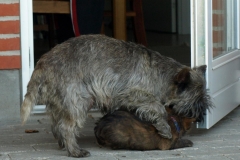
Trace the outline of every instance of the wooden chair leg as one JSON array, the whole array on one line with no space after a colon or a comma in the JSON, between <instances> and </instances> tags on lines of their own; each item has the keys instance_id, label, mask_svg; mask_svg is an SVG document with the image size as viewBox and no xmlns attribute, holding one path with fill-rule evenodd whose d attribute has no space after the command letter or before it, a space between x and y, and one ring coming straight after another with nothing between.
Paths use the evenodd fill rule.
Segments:
<instances>
[{"instance_id":1,"label":"wooden chair leg","mask_svg":"<svg viewBox=\"0 0 240 160\"><path fill-rule=\"evenodd\" d=\"M142 0L133 0L133 10L136 14L137 15L133 18L134 20L134 32L137 43L141 44L145 46L147 46L146 31L145 33L144 21L142 7Z\"/></svg>"}]
</instances>

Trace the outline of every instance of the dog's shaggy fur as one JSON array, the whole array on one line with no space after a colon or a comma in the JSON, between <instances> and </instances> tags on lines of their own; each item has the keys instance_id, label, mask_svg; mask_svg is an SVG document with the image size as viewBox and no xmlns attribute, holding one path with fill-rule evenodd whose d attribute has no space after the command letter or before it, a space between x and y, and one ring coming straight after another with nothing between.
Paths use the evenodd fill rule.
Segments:
<instances>
[{"instance_id":1,"label":"dog's shaggy fur","mask_svg":"<svg viewBox=\"0 0 240 160\"><path fill-rule=\"evenodd\" d=\"M115 111L111 114L107 114L98 121L94 131L97 141L99 145L111 147L113 149L120 149L143 150L152 150L157 149L164 150L180 148L186 147L190 147L194 144L189 140L185 139L181 139L184 134L191 128L192 123L196 121L196 118L187 118L176 115L171 109L167 108L168 116L168 120L167 118L168 123L171 128L172 137L171 139L165 138L159 135L155 127L150 123L146 121L141 120L135 115L125 111Z\"/></svg>"},{"instance_id":2,"label":"dog's shaggy fur","mask_svg":"<svg viewBox=\"0 0 240 160\"><path fill-rule=\"evenodd\" d=\"M152 123L163 137L172 138L171 130L167 122L167 113L164 106L172 106L175 112L190 117L203 117L202 113L212 104L205 88L205 83L204 74L207 66L196 67L192 69L179 63L172 59L164 56L143 46L128 42L118 40L101 35L86 35L67 40L67 41L55 47L50 51L41 57L36 66L29 82L26 95L21 107L21 115L23 124L27 119L33 106L37 103L46 104L47 110L51 117L52 121L52 130L55 136L67 149L69 156L78 157L83 157L91 154L87 151L80 148L76 141L76 137L79 136L78 130L83 127L88 112L91 108L96 107L100 108L104 113L108 113L118 109L118 106L126 106L127 110L131 110L136 109L137 115Z\"/></svg>"}]
</instances>

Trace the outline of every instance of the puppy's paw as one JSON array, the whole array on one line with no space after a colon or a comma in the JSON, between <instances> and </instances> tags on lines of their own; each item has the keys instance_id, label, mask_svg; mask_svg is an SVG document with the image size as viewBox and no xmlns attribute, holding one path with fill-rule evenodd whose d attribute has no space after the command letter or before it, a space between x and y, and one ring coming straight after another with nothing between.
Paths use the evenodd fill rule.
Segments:
<instances>
[{"instance_id":1,"label":"puppy's paw","mask_svg":"<svg viewBox=\"0 0 240 160\"><path fill-rule=\"evenodd\" d=\"M184 147L192 147L193 146L193 142L187 139L183 139L181 140L182 142Z\"/></svg>"},{"instance_id":2,"label":"puppy's paw","mask_svg":"<svg viewBox=\"0 0 240 160\"><path fill-rule=\"evenodd\" d=\"M178 139L174 146L173 145L172 149L183 148L188 147L192 147L193 146L193 142L187 139Z\"/></svg>"}]
</instances>

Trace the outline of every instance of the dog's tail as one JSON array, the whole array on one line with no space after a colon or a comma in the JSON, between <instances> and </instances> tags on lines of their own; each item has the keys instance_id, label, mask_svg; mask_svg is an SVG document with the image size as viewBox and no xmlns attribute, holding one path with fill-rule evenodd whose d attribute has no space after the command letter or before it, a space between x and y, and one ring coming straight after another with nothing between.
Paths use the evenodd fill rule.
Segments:
<instances>
[{"instance_id":1,"label":"dog's tail","mask_svg":"<svg viewBox=\"0 0 240 160\"><path fill-rule=\"evenodd\" d=\"M22 125L26 122L30 114L33 107L37 102L39 88L40 88L43 81L43 77L41 69L37 69L39 70L34 70L34 71L28 84L27 88L27 92L25 96L24 100L21 106L21 117Z\"/></svg>"}]
</instances>

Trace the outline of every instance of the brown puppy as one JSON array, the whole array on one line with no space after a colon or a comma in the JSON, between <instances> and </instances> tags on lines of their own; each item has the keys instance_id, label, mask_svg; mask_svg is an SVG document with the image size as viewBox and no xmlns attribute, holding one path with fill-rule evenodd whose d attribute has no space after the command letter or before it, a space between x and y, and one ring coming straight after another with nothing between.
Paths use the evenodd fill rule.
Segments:
<instances>
[{"instance_id":1,"label":"brown puppy","mask_svg":"<svg viewBox=\"0 0 240 160\"><path fill-rule=\"evenodd\" d=\"M107 146L113 149L120 149L143 150L152 150L156 149L165 150L180 148L186 147L190 147L194 144L189 140L185 139L181 139L182 135L191 128L191 124L197 119L193 118L185 118L172 113L172 109L167 109L168 115L167 122L171 128L172 138L170 139L162 137L158 134L158 130L149 122L141 120L135 115L125 111L116 111L111 114L106 115L97 122L97 126L94 129L95 135L99 144L103 146Z\"/></svg>"}]
</instances>

